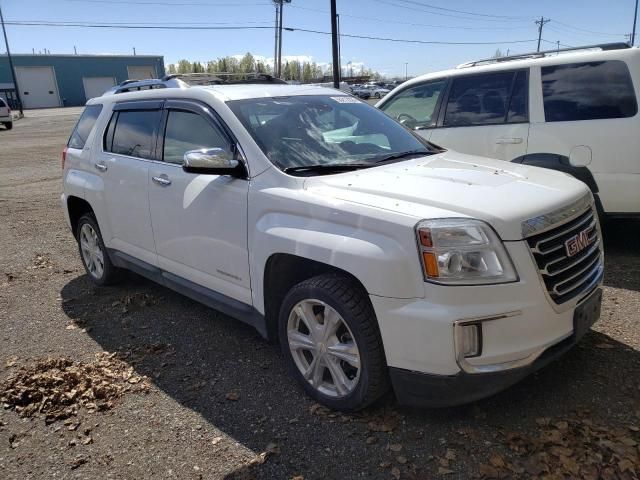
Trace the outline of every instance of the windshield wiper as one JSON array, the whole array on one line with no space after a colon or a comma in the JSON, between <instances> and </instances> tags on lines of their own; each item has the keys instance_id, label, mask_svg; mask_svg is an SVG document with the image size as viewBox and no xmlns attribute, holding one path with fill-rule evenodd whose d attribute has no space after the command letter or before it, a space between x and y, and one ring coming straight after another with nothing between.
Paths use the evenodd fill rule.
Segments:
<instances>
[{"instance_id":1,"label":"windshield wiper","mask_svg":"<svg viewBox=\"0 0 640 480\"><path fill-rule=\"evenodd\" d=\"M289 167L283 169L284 173L309 172L320 172L324 173L337 172L343 172L372 167L374 164L353 163L351 164L317 164L301 166Z\"/></svg>"},{"instance_id":2,"label":"windshield wiper","mask_svg":"<svg viewBox=\"0 0 640 480\"><path fill-rule=\"evenodd\" d=\"M374 163L381 163L394 160L405 158L412 156L425 155L431 155L438 152L422 149L414 150L390 154L386 156L376 159Z\"/></svg>"}]
</instances>

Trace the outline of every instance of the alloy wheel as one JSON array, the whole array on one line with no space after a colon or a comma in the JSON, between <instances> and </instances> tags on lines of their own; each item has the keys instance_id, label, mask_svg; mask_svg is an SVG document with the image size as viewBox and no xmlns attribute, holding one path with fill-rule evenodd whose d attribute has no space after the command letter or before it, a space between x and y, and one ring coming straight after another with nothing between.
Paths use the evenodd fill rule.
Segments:
<instances>
[{"instance_id":1,"label":"alloy wheel","mask_svg":"<svg viewBox=\"0 0 640 480\"><path fill-rule=\"evenodd\" d=\"M335 398L344 397L355 391L360 377L360 353L353 334L340 314L326 303L315 299L306 299L296 304L290 312L287 325L287 337L290 352L297 367L307 382L320 393Z\"/></svg>"},{"instance_id":2,"label":"alloy wheel","mask_svg":"<svg viewBox=\"0 0 640 480\"><path fill-rule=\"evenodd\" d=\"M82 256L88 273L95 278L98 279L102 278L105 266L104 261L104 253L100 245L97 232L94 229L88 222L82 225L80 232L80 247Z\"/></svg>"}]
</instances>

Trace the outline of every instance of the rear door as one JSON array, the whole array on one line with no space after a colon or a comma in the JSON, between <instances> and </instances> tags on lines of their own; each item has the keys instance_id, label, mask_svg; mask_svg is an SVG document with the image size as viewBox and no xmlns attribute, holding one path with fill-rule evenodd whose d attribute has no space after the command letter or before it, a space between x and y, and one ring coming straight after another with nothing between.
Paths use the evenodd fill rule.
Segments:
<instances>
[{"instance_id":1,"label":"rear door","mask_svg":"<svg viewBox=\"0 0 640 480\"><path fill-rule=\"evenodd\" d=\"M447 97L439 116L437 126L433 131L430 140L434 143L463 153L472 154L510 161L526 153L529 129L528 104L528 70L511 71L458 76L452 79Z\"/></svg>"},{"instance_id":2,"label":"rear door","mask_svg":"<svg viewBox=\"0 0 640 480\"><path fill-rule=\"evenodd\" d=\"M102 151L93 156L94 167L104 182L104 201L110 237L104 239L107 246L153 265L157 265L157 260L149 210L148 185L148 168L155 158L155 147L162 114L162 101L123 102L116 105L104 136Z\"/></svg>"},{"instance_id":3,"label":"rear door","mask_svg":"<svg viewBox=\"0 0 640 480\"><path fill-rule=\"evenodd\" d=\"M9 110L7 105L4 100L0 97L0 120L7 120L9 116Z\"/></svg>"},{"instance_id":4,"label":"rear door","mask_svg":"<svg viewBox=\"0 0 640 480\"><path fill-rule=\"evenodd\" d=\"M169 100L166 104L165 120L158 148L158 158L163 162L155 162L149 165L149 194L151 217L159 267L182 278L247 304L251 304L251 298L247 241L247 220L248 180L221 175L196 174L183 171L182 163L185 152L205 148L221 148L227 151L235 151L234 142L220 121L209 108L197 102Z\"/></svg>"}]
</instances>

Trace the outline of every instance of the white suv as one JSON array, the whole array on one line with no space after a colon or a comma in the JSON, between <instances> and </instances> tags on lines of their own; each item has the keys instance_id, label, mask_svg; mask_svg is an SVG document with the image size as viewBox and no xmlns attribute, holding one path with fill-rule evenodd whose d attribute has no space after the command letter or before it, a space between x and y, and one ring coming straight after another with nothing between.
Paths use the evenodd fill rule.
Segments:
<instances>
[{"instance_id":1,"label":"white suv","mask_svg":"<svg viewBox=\"0 0 640 480\"><path fill-rule=\"evenodd\" d=\"M13 120L10 108L4 99L0 97L0 124L3 124L6 129L8 130L12 129L13 125Z\"/></svg>"},{"instance_id":2,"label":"white suv","mask_svg":"<svg viewBox=\"0 0 640 480\"><path fill-rule=\"evenodd\" d=\"M640 138L637 133L640 127L637 98L640 93L640 49L623 44L608 44L599 46L520 55L479 61L461 65L456 69L426 74L404 83L384 98L377 106L388 114L433 143L461 152L485 156L527 165L534 165L566 172L585 182L594 193L599 210L610 216L640 216Z\"/></svg>"},{"instance_id":3,"label":"white suv","mask_svg":"<svg viewBox=\"0 0 640 480\"><path fill-rule=\"evenodd\" d=\"M391 386L403 404L434 406L461 404L490 395L518 381L573 346L599 317L603 263L599 227L590 190L565 173L440 150L376 109L350 95L329 88L285 85L266 81L260 84L165 88L111 94L90 100L64 151L62 204L90 279L100 286L117 280L119 269L129 269L250 324L266 337L279 340L292 373L311 397L335 409L354 410L372 403Z\"/></svg>"}]
</instances>

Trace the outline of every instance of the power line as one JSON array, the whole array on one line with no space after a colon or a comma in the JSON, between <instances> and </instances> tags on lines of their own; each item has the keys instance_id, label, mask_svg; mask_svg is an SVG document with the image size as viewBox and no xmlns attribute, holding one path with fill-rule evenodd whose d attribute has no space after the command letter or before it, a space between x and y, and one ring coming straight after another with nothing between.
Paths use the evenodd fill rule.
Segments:
<instances>
[{"instance_id":1,"label":"power line","mask_svg":"<svg viewBox=\"0 0 640 480\"><path fill-rule=\"evenodd\" d=\"M72 22L32 21L6 21L5 25L22 26L63 27L90 28L133 29L190 30L247 30L272 29L272 26L239 25L231 26L184 26L162 25L148 25L113 23L109 24L105 23ZM394 42L436 45L493 45L526 43L535 42L536 39L481 42L466 42L452 41L405 39L386 37L371 36L341 33L342 37ZM316 30L291 27L283 27L286 31L331 35L331 32Z\"/></svg>"},{"instance_id":2,"label":"power line","mask_svg":"<svg viewBox=\"0 0 640 480\"><path fill-rule=\"evenodd\" d=\"M602 37L609 37L607 38L616 37L622 37L623 35L622 33L618 34L591 33L583 33L566 29L558 28L554 26L547 26L546 28L557 33L560 33L565 35L569 35L575 37L593 37L594 35Z\"/></svg>"},{"instance_id":3,"label":"power line","mask_svg":"<svg viewBox=\"0 0 640 480\"><path fill-rule=\"evenodd\" d=\"M146 2L144 1L122 0L64 0L68 2L85 3L112 4L133 5L171 6L194 6L217 7L240 7L253 6L272 5L268 3L222 3L188 2L153 1Z\"/></svg>"},{"instance_id":4,"label":"power line","mask_svg":"<svg viewBox=\"0 0 640 480\"><path fill-rule=\"evenodd\" d=\"M428 8L444 11L462 14L473 16L496 18L513 20L514 19L524 19L529 20L529 17L518 17L501 15L485 14L474 12L465 11L436 6L426 3L413 0L396 0L401 2L421 6Z\"/></svg>"},{"instance_id":5,"label":"power line","mask_svg":"<svg viewBox=\"0 0 640 480\"><path fill-rule=\"evenodd\" d=\"M601 35L616 36L621 36L624 34L620 33L615 33L596 31L586 29L568 24L554 19L554 24L560 25L566 28L575 30L591 34Z\"/></svg>"},{"instance_id":6,"label":"power line","mask_svg":"<svg viewBox=\"0 0 640 480\"><path fill-rule=\"evenodd\" d=\"M527 22L531 20L527 17L523 17L520 20L516 19L506 20L508 19L484 18L478 18L471 16L464 16L453 14L432 11L410 6L404 4L400 4L386 0L374 0L374 1L392 6L430 14L455 18L478 21L495 22L501 22L508 21L512 23L515 22ZM402 0L396 0L399 1L404 1Z\"/></svg>"},{"instance_id":7,"label":"power line","mask_svg":"<svg viewBox=\"0 0 640 480\"><path fill-rule=\"evenodd\" d=\"M458 26L450 25L442 25L430 24L407 22L389 19L340 13L340 17L345 17L363 20L390 24L388 23L402 25L435 28L453 29L456 30L485 30L489 31L500 30L521 30L523 27L497 27L493 26L489 27ZM288 7L304 10L329 14L329 11L295 5L292 4Z\"/></svg>"}]
</instances>

